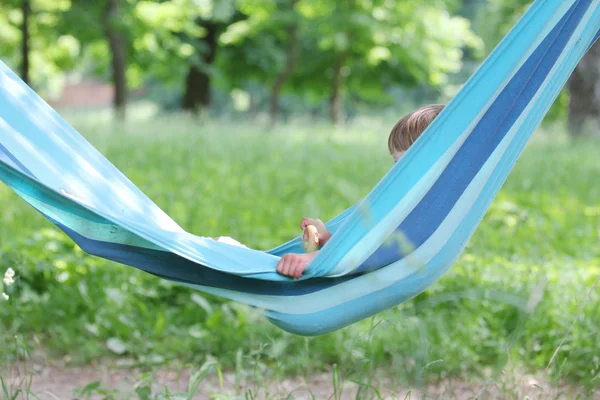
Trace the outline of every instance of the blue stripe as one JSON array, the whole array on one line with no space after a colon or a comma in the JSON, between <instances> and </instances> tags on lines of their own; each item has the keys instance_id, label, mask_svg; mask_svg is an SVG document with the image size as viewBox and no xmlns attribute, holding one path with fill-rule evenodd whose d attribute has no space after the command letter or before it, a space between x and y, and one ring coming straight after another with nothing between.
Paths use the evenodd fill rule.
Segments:
<instances>
[{"instance_id":1,"label":"blue stripe","mask_svg":"<svg viewBox=\"0 0 600 400\"><path fill-rule=\"evenodd\" d=\"M87 238L48 216L41 213L48 219L61 229L87 253L116 262L134 267L162 278L179 282L221 288L241 292L264 295L290 296L307 294L331 287L354 278L358 275L335 278L317 278L309 280L291 281L267 281L230 274L210 268L169 252L162 251L115 243L103 242Z\"/></svg>"},{"instance_id":2,"label":"blue stripe","mask_svg":"<svg viewBox=\"0 0 600 400\"><path fill-rule=\"evenodd\" d=\"M592 47L598 39L599 37L600 39L600 31L598 31L592 41L589 47Z\"/></svg>"},{"instance_id":3,"label":"blue stripe","mask_svg":"<svg viewBox=\"0 0 600 400\"><path fill-rule=\"evenodd\" d=\"M485 114L439 178L422 200L400 225L396 231L402 233L415 248L422 245L435 231L447 216L467 187L519 117L535 95L557 61L592 1L583 0L574 4L518 71ZM382 267L405 257L398 243L393 242L382 246L354 271L362 272Z\"/></svg>"},{"instance_id":4,"label":"blue stripe","mask_svg":"<svg viewBox=\"0 0 600 400\"><path fill-rule=\"evenodd\" d=\"M28 169L13 155L0 143L0 153L2 153L6 155L19 169L22 172L37 180L37 177Z\"/></svg>"}]
</instances>

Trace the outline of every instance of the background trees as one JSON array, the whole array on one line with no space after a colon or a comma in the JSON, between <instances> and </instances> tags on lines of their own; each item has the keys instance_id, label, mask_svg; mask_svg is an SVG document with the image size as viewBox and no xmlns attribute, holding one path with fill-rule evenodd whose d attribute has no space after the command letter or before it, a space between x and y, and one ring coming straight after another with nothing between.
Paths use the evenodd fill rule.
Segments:
<instances>
[{"instance_id":1,"label":"background trees","mask_svg":"<svg viewBox=\"0 0 600 400\"><path fill-rule=\"evenodd\" d=\"M34 88L47 96L57 93L66 73L110 81L114 86L114 106L117 118L124 119L129 92L140 87L152 87L165 108L186 110L194 113L222 109L230 93L244 93L249 100L244 112L267 112L273 124L279 119L282 109L321 114L335 123L343 122L345 114L358 106L384 107L398 102L398 90L404 90L403 100L422 100L405 95L410 88L421 88L421 94L439 95L451 84L462 83L486 54L492 49L531 3L525 0L438 0L429 2L370 0L335 1L331 0L141 0L9 0L0 4L0 34L3 44L0 54ZM594 47L579 65L553 110L556 115L567 114L570 130L574 136L584 133L588 122L598 122L599 51Z\"/></svg>"}]
</instances>

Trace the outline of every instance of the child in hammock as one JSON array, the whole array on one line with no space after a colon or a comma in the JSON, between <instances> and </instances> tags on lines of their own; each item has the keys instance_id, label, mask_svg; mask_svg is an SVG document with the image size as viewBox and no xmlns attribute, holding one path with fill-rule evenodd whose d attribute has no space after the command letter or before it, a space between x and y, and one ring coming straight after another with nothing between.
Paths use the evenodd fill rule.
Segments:
<instances>
[{"instance_id":1,"label":"child in hammock","mask_svg":"<svg viewBox=\"0 0 600 400\"><path fill-rule=\"evenodd\" d=\"M397 123L393 128L388 139L388 151L396 163L408 149L424 131L445 106L436 104L422 107L413 111L401 119ZM276 269L278 273L298 279L303 273L306 267L318 253L318 250L311 253L290 253L283 256L280 260ZM319 237L319 241L318 246L320 250L331 237L325 226L321 220L312 218L303 218L299 227L304 231L308 225L313 225L317 230ZM247 247L234 239L227 236L216 237L211 239L238 246ZM68 195L65 191L61 189L61 193Z\"/></svg>"},{"instance_id":2,"label":"child in hammock","mask_svg":"<svg viewBox=\"0 0 600 400\"><path fill-rule=\"evenodd\" d=\"M442 110L445 106L436 104L422 107L413 111L401 119L393 128L388 139L388 150L396 163ZM301 277L305 269L312 260L318 254L318 250L311 253L293 253L285 254L280 260L276 269L278 273L297 279ZM303 218L299 227L304 231L308 225L313 225L317 230L319 238L318 249L324 246L331 237L322 221L318 219L308 218Z\"/></svg>"}]
</instances>

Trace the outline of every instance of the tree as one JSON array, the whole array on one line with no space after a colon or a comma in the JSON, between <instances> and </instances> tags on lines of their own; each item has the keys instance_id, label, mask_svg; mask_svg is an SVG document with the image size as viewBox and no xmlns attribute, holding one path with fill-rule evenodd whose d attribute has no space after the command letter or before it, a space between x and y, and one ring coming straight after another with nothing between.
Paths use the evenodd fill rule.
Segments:
<instances>
[{"instance_id":1,"label":"tree","mask_svg":"<svg viewBox=\"0 0 600 400\"><path fill-rule=\"evenodd\" d=\"M196 113L201 109L209 107L211 102L211 90L212 74L211 69L219 49L219 37L229 24L243 17L237 10L235 0L212 0L204 3L205 7L201 7L198 15L194 18L197 25L202 28L203 34L201 38L187 35L183 38L194 47L195 56L190 59L191 63L187 76L182 105L182 109Z\"/></svg>"},{"instance_id":2,"label":"tree","mask_svg":"<svg viewBox=\"0 0 600 400\"><path fill-rule=\"evenodd\" d=\"M147 1L138 1L134 11L139 24L134 35L134 46L137 51L135 58L137 65L151 76L155 77L168 86L175 85L182 88L181 108L196 113L202 109L209 106L211 101L211 89L215 73L213 65L220 49L219 44L219 36L229 25L244 16L237 9L235 0L166 0L161 2Z\"/></svg>"},{"instance_id":3,"label":"tree","mask_svg":"<svg viewBox=\"0 0 600 400\"><path fill-rule=\"evenodd\" d=\"M113 106L115 118L122 122L126 116L128 85L129 80L127 74L129 67L128 55L132 50L132 41L130 33L134 24L133 11L134 3L130 0L72 0L71 6L60 14L61 24L57 29L63 35L71 35L76 38L82 49L74 59L79 63L81 71L89 75L94 75L109 78L113 85Z\"/></svg>"},{"instance_id":4,"label":"tree","mask_svg":"<svg viewBox=\"0 0 600 400\"><path fill-rule=\"evenodd\" d=\"M30 61L29 40L30 42L29 29L29 22L31 10L31 5L30 0L22 0L21 9L22 13L21 34L21 39L22 43L21 50L21 77L26 84L30 83L29 65Z\"/></svg>"},{"instance_id":5,"label":"tree","mask_svg":"<svg viewBox=\"0 0 600 400\"><path fill-rule=\"evenodd\" d=\"M185 84L185 91L182 102L182 109L197 113L200 109L209 107L211 100L211 84L210 67L213 63L217 53L219 36L223 29L222 24L217 23L210 21L200 21L199 24L205 31L205 35L201 41L201 45L197 48L201 61L192 63L187 74Z\"/></svg>"},{"instance_id":6,"label":"tree","mask_svg":"<svg viewBox=\"0 0 600 400\"><path fill-rule=\"evenodd\" d=\"M221 82L230 88L243 88L250 81L261 82L272 88L270 107L272 121L276 113L279 96L285 90L315 106L325 101L329 106L329 117L336 123L341 122L346 90L350 92L354 100L383 103L392 100L384 94L394 85L408 86L418 84L443 85L448 74L456 71L461 67L463 47L479 47L479 42L470 30L467 19L449 16L447 1L435 1L428 4L406 0L391 2L382 0L366 1L302 0L292 3L288 0L261 0L243 3L241 8L248 18L238 23L231 24L221 36L221 54L216 63L223 76Z\"/></svg>"},{"instance_id":7,"label":"tree","mask_svg":"<svg viewBox=\"0 0 600 400\"><path fill-rule=\"evenodd\" d=\"M60 22L56 14L66 6L63 2L55 2L51 0L7 0L0 3L0 32L2 44L0 48L0 57L20 73L21 79L30 85L34 85L42 91L51 79L55 77L65 62L65 56L73 51L72 43L66 38L61 39L56 29Z\"/></svg>"},{"instance_id":8,"label":"tree","mask_svg":"<svg viewBox=\"0 0 600 400\"><path fill-rule=\"evenodd\" d=\"M167 82L175 76L179 77L184 74L176 69L182 64L177 61L184 57L178 53L180 43L178 39L160 42L173 32L189 27L190 23L185 22L189 14L194 14L190 0L167 0L159 2L140 0L72 0L72 5L61 14L60 34L73 34L82 46L77 58L79 71L84 75L101 77L112 81L114 89L113 104L116 118L121 121L125 118L129 93L143 84L144 79L156 77Z\"/></svg>"},{"instance_id":9,"label":"tree","mask_svg":"<svg viewBox=\"0 0 600 400\"><path fill-rule=\"evenodd\" d=\"M564 107L564 112L568 113L568 132L573 137L582 136L591 130L597 131L600 126L600 53L599 44L594 44L584 56L574 70L565 87L554 104L553 109ZM497 43L511 28L529 7L533 2L530 0L489 0L489 6L482 10L482 14L478 17L482 22L482 33L490 43ZM553 111L551 108L551 113L562 114L563 110Z\"/></svg>"},{"instance_id":10,"label":"tree","mask_svg":"<svg viewBox=\"0 0 600 400\"><path fill-rule=\"evenodd\" d=\"M366 1L356 0L341 2L330 0L305 0L298 6L299 10L310 22L306 33L314 44L311 54L304 54L302 58L311 60L311 64L305 63L295 83L299 86L311 81L311 90L317 99L323 87L329 87L328 96L331 120L335 123L341 122L344 92L349 89L356 98L378 102L384 102L386 90L395 85L409 86L421 83L437 86L444 84L448 74L459 71L462 61L462 48L466 46L479 47L478 38L469 30L469 23L465 18L451 16L448 10L448 3L444 1L420 2L401 0L393 2L381 0Z\"/></svg>"},{"instance_id":11,"label":"tree","mask_svg":"<svg viewBox=\"0 0 600 400\"><path fill-rule=\"evenodd\" d=\"M282 87L290 77L294 71L296 62L298 27L298 23L295 15L295 11L297 0L288 0L290 10L293 14L291 19L287 24L287 49L285 59L285 64L277 76L272 86L272 91L270 103L270 116L272 125L275 123L279 112L279 99ZM274 15L276 18L278 15Z\"/></svg>"},{"instance_id":12,"label":"tree","mask_svg":"<svg viewBox=\"0 0 600 400\"><path fill-rule=\"evenodd\" d=\"M126 45L123 33L119 28L118 22L123 18L120 11L120 6L121 0L106 0L103 22L104 33L108 42L111 54L111 59L112 77L114 88L114 97L113 101L115 113L118 120L124 120L126 112L127 92L127 87L126 72L127 66Z\"/></svg>"},{"instance_id":13,"label":"tree","mask_svg":"<svg viewBox=\"0 0 600 400\"><path fill-rule=\"evenodd\" d=\"M240 0L237 5L244 18L230 24L220 37L221 55L217 61L216 67L221 73L220 85L229 90L245 88L253 82L268 88L270 95L267 105L272 126L280 114L280 98L298 65L299 47L304 43L304 34L302 25L305 20L297 11L297 6L303 0Z\"/></svg>"},{"instance_id":14,"label":"tree","mask_svg":"<svg viewBox=\"0 0 600 400\"><path fill-rule=\"evenodd\" d=\"M582 136L591 132L597 132L600 128L600 45L596 44L590 48L588 52L580 61L567 83L567 87L570 93L569 112L568 126L570 134L575 137Z\"/></svg>"}]
</instances>

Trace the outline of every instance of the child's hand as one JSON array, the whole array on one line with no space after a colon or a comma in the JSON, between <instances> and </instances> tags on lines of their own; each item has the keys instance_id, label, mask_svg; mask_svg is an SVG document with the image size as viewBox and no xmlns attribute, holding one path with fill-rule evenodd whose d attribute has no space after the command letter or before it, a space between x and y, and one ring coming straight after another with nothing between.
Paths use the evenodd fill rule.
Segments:
<instances>
[{"instance_id":1,"label":"child's hand","mask_svg":"<svg viewBox=\"0 0 600 400\"><path fill-rule=\"evenodd\" d=\"M277 272L283 275L299 279L308 265L316 255L319 252L315 252L308 254L297 254L293 253L285 254L280 260L276 268Z\"/></svg>"},{"instance_id":2,"label":"child's hand","mask_svg":"<svg viewBox=\"0 0 600 400\"><path fill-rule=\"evenodd\" d=\"M304 231L308 225L314 225L320 235L328 232L323 222L319 219L308 218L304 217L301 222L300 227Z\"/></svg>"},{"instance_id":3,"label":"child's hand","mask_svg":"<svg viewBox=\"0 0 600 400\"><path fill-rule=\"evenodd\" d=\"M330 239L331 235L327 230L324 223L319 219L307 218L303 218L301 222L300 227L305 232L307 225L312 225L316 228L319 235L319 247L324 246L326 242ZM307 240L306 239L303 235L303 240Z\"/></svg>"}]
</instances>

